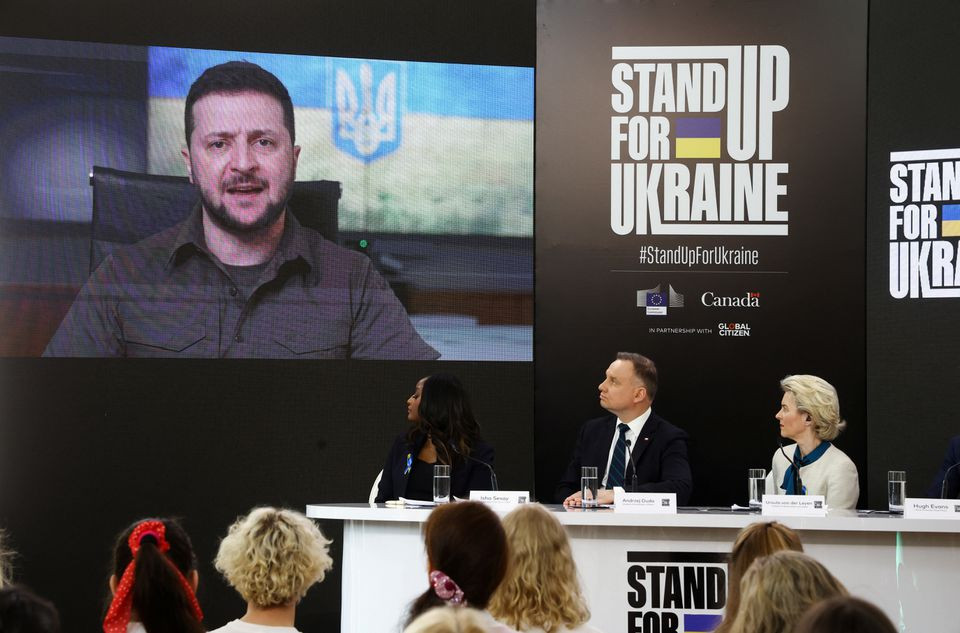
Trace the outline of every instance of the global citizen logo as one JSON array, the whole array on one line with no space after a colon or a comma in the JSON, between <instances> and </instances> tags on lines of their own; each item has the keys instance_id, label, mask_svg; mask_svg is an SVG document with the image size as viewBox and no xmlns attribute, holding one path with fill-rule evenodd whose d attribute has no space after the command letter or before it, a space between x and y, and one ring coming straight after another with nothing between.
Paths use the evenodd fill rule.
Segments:
<instances>
[{"instance_id":1,"label":"global citizen logo","mask_svg":"<svg viewBox=\"0 0 960 633\"><path fill-rule=\"evenodd\" d=\"M741 296L720 296L710 290L701 295L701 304L708 307L725 307L748 308L758 308L760 304L760 292L747 292Z\"/></svg>"},{"instance_id":2,"label":"global citizen logo","mask_svg":"<svg viewBox=\"0 0 960 633\"><path fill-rule=\"evenodd\" d=\"M718 323L718 334L723 337L723 336L730 337L734 336L741 337L749 337L751 334L751 329L749 323L728 322L730 323Z\"/></svg>"},{"instance_id":3,"label":"global citizen logo","mask_svg":"<svg viewBox=\"0 0 960 633\"><path fill-rule=\"evenodd\" d=\"M647 316L666 316L668 308L680 308L684 307L684 296L675 290L672 285L667 284L667 292L661 292L661 285L659 284L653 288L640 290L637 291L637 307L645 307Z\"/></svg>"}]
</instances>

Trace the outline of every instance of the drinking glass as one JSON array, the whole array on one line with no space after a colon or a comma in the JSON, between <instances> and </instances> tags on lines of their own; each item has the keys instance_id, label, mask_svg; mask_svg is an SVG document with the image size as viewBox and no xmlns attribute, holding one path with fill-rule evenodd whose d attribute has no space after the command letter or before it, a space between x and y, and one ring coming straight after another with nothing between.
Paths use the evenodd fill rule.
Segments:
<instances>
[{"instance_id":1,"label":"drinking glass","mask_svg":"<svg viewBox=\"0 0 960 633\"><path fill-rule=\"evenodd\" d=\"M451 466L442 464L434 464L433 491L433 499L435 503L446 503L450 501L450 478Z\"/></svg>"},{"instance_id":2,"label":"drinking glass","mask_svg":"<svg viewBox=\"0 0 960 633\"><path fill-rule=\"evenodd\" d=\"M762 498L765 493L765 489L766 473L765 469L748 469L748 503L751 508L756 508L762 506Z\"/></svg>"},{"instance_id":3,"label":"drinking glass","mask_svg":"<svg viewBox=\"0 0 960 633\"><path fill-rule=\"evenodd\" d=\"M581 480L582 506L586 508L596 507L598 503L597 499L598 489L598 467L584 466L581 470Z\"/></svg>"},{"instance_id":4,"label":"drinking glass","mask_svg":"<svg viewBox=\"0 0 960 633\"><path fill-rule=\"evenodd\" d=\"M888 508L891 513L902 513L903 509L905 496L906 476L905 471L888 471Z\"/></svg>"}]
</instances>

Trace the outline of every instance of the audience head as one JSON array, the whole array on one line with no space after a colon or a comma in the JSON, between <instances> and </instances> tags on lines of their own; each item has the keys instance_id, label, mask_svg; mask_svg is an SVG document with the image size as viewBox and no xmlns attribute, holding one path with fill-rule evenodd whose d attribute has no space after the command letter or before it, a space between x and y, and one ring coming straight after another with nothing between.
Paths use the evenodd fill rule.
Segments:
<instances>
[{"instance_id":1,"label":"audience head","mask_svg":"<svg viewBox=\"0 0 960 633\"><path fill-rule=\"evenodd\" d=\"M790 375L779 381L784 394L792 394L796 402L796 407L799 412L809 415L815 436L821 440L832 441L846 428L846 423L840 416L839 401L836 389L829 383L821 378L811 375Z\"/></svg>"},{"instance_id":2,"label":"audience head","mask_svg":"<svg viewBox=\"0 0 960 633\"><path fill-rule=\"evenodd\" d=\"M445 607L437 607L427 611L418 617L404 629L404 633L487 633L486 623L479 611L469 608Z\"/></svg>"},{"instance_id":3,"label":"audience head","mask_svg":"<svg viewBox=\"0 0 960 633\"><path fill-rule=\"evenodd\" d=\"M419 407L419 420L416 429L429 435L442 463L451 464L470 454L472 448L480 437L480 430L473 413L468 394L459 379L453 375L440 373L427 377L422 386Z\"/></svg>"},{"instance_id":4,"label":"audience head","mask_svg":"<svg viewBox=\"0 0 960 633\"><path fill-rule=\"evenodd\" d=\"M333 563L327 548L332 541L327 540L313 521L296 511L260 506L235 522L221 542L214 564L228 582L249 604L262 609L296 604L313 584L321 582Z\"/></svg>"},{"instance_id":5,"label":"audience head","mask_svg":"<svg viewBox=\"0 0 960 633\"><path fill-rule=\"evenodd\" d=\"M740 588L740 607L731 629L738 633L782 633L792 630L801 617L813 604L830 597L847 595L846 589L824 566L814 559L800 552L785 550L755 560L742 578Z\"/></svg>"},{"instance_id":6,"label":"audience head","mask_svg":"<svg viewBox=\"0 0 960 633\"><path fill-rule=\"evenodd\" d=\"M52 603L36 595L26 588L11 585L0 589L0 630L4 633L60 633L60 624L58 612Z\"/></svg>"},{"instance_id":7,"label":"audience head","mask_svg":"<svg viewBox=\"0 0 960 633\"><path fill-rule=\"evenodd\" d=\"M589 619L590 613L580 589L575 565L566 532L558 520L538 503L519 506L502 520L509 547L510 563L508 573L491 600L489 610L499 620L518 630L524 630L537 627L549 632L564 626L571 629L578 627Z\"/></svg>"},{"instance_id":8,"label":"audience head","mask_svg":"<svg viewBox=\"0 0 960 633\"><path fill-rule=\"evenodd\" d=\"M723 623L717 630L721 633L729 629L738 611L740 602L740 583L746 571L757 558L783 550L803 552L803 548L798 535L788 527L774 521L753 523L742 529L734 542L729 563L728 595Z\"/></svg>"},{"instance_id":9,"label":"audience head","mask_svg":"<svg viewBox=\"0 0 960 633\"><path fill-rule=\"evenodd\" d=\"M795 628L793 633L896 633L896 629L887 616L876 606L864 600L849 596L841 596L826 600L816 605L806 613Z\"/></svg>"},{"instance_id":10,"label":"audience head","mask_svg":"<svg viewBox=\"0 0 960 633\"><path fill-rule=\"evenodd\" d=\"M203 616L195 595L198 578L196 570L196 558L189 538L178 522L172 519L148 519L134 523L119 535L115 544L113 570L109 583L113 596L104 621L104 632L109 633L124 633L133 613L149 633L199 632L204 630L200 622Z\"/></svg>"},{"instance_id":11,"label":"audience head","mask_svg":"<svg viewBox=\"0 0 960 633\"><path fill-rule=\"evenodd\" d=\"M430 587L412 603L407 624L432 607L445 605L456 606L465 605L479 609L485 609L491 597L506 573L508 562L508 553L506 536L498 516L486 506L477 502L462 501L439 506L432 511L424 526L424 538L429 570Z\"/></svg>"}]
</instances>

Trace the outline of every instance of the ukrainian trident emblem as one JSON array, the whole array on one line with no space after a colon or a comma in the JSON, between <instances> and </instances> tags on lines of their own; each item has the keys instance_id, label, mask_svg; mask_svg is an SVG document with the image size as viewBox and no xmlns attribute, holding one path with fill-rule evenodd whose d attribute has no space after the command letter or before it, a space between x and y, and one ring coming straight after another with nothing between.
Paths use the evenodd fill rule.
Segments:
<instances>
[{"instance_id":1,"label":"ukrainian trident emblem","mask_svg":"<svg viewBox=\"0 0 960 633\"><path fill-rule=\"evenodd\" d=\"M367 163L374 161L395 151L399 146L401 139L401 129L402 95L398 89L402 66L399 62L376 62L364 60L338 60L335 75L334 141L337 148Z\"/></svg>"}]
</instances>

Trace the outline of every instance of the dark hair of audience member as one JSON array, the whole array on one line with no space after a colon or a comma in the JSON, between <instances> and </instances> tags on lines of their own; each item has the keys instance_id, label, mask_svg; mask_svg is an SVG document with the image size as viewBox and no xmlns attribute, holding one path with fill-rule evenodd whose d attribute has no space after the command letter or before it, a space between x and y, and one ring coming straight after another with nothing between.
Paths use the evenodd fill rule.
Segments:
<instances>
[{"instance_id":1,"label":"dark hair of audience member","mask_svg":"<svg viewBox=\"0 0 960 633\"><path fill-rule=\"evenodd\" d=\"M463 592L466 605L481 610L485 609L491 597L506 574L508 562L508 548L506 536L498 516L486 506L477 502L463 501L440 506L432 511L424 526L424 538L429 570L441 571L456 583ZM448 604L439 597L431 586L412 602L405 627L428 609Z\"/></svg>"},{"instance_id":2,"label":"dark hair of audience member","mask_svg":"<svg viewBox=\"0 0 960 633\"><path fill-rule=\"evenodd\" d=\"M780 523L774 522L755 522L742 529L733 544L728 567L728 595L723 620L713 633L725 633L730 630L739 609L740 599L740 582L749 567L757 558L769 555L777 551L786 550L803 552L803 547L798 535L794 531Z\"/></svg>"},{"instance_id":3,"label":"dark hair of audience member","mask_svg":"<svg viewBox=\"0 0 960 633\"><path fill-rule=\"evenodd\" d=\"M0 590L0 632L5 633L60 633L60 622L58 612L51 602L38 596L24 586L10 585Z\"/></svg>"},{"instance_id":4,"label":"dark hair of audience member","mask_svg":"<svg viewBox=\"0 0 960 633\"><path fill-rule=\"evenodd\" d=\"M480 428L474 416L468 394L459 379L453 375L440 373L428 376L422 387L419 408L420 421L410 428L409 436L411 440L418 431L429 435L436 450L441 463L450 464L461 461L471 454L472 448L480 438Z\"/></svg>"},{"instance_id":5,"label":"dark hair of audience member","mask_svg":"<svg viewBox=\"0 0 960 633\"><path fill-rule=\"evenodd\" d=\"M146 534L140 542L132 595L132 606L147 633L199 633L205 630L194 614L181 582L170 562L187 578L197 568L197 561L190 538L175 519L156 519L165 525L165 537L171 548L165 553L161 552L154 537ZM131 532L142 520L132 524L118 536L114 548L114 560L112 572L118 582L133 557L128 542ZM111 602L108 595L107 606Z\"/></svg>"},{"instance_id":6,"label":"dark hair of audience member","mask_svg":"<svg viewBox=\"0 0 960 633\"><path fill-rule=\"evenodd\" d=\"M850 596L842 596L825 600L812 607L801 619L794 630L794 633L896 633L896 628L887 616L876 606L862 599Z\"/></svg>"}]
</instances>

